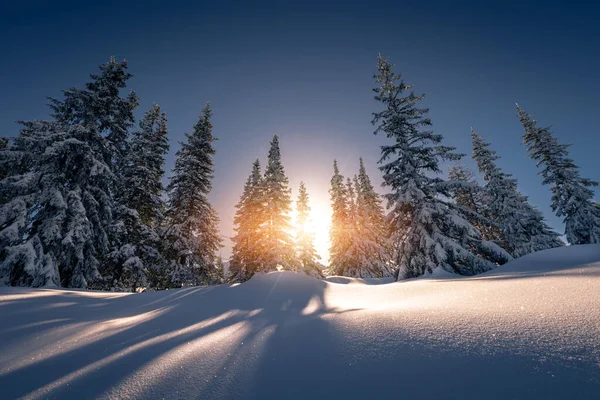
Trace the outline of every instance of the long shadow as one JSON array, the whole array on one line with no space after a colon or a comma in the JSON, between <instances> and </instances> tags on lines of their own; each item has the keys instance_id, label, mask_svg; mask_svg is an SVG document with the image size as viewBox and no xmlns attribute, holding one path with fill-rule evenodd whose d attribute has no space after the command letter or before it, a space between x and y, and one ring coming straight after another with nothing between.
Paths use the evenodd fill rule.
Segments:
<instances>
[{"instance_id":1,"label":"long shadow","mask_svg":"<svg viewBox=\"0 0 600 400\"><path fill-rule=\"evenodd\" d=\"M172 397L169 391L177 388L182 378L196 379L193 392L187 396L207 398L212 393L227 391L239 393L242 381L249 385L253 381L249 375L233 377L242 354L257 360L262 349L270 353L294 326L297 332L308 329L319 337L321 346L327 345L329 328L321 319L325 314L339 312L327 308L324 299L325 283L310 278L280 274L271 274L238 286L223 285L209 288L192 288L177 290L172 293L151 293L110 298L92 298L71 292L45 297L16 300L0 309L16 319L0 332L0 354L0 387L6 388L3 394L7 398L26 396L71 398L98 397L109 388L124 388L141 373L154 377L137 386L135 396ZM11 353L21 349L12 347L30 345L37 342L41 343L36 350L38 360L10 359ZM93 332L82 339L74 331L69 340L61 330L65 322L82 325ZM223 333L217 354L211 354L203 343ZM123 327L114 321L132 318ZM146 319L135 321L140 314L151 314ZM117 324L107 332L103 326ZM178 359L178 353L186 354L185 359ZM39 317L40 325L30 325ZM259 342L261 347L248 347ZM185 366L186 374L178 372ZM20 311L27 311L24 318ZM165 371L155 372L160 367Z\"/></svg>"},{"instance_id":2,"label":"long shadow","mask_svg":"<svg viewBox=\"0 0 600 400\"><path fill-rule=\"evenodd\" d=\"M2 289L0 295L0 378L1 398L177 398L275 398L298 399L330 397L359 398L396 398L399 392L410 398L436 398L451 395L455 398L582 398L591 393L597 393L599 384L586 379L595 372L588 360L574 361L574 368L565 368L561 358L548 355L544 365L539 359L545 350L541 347L530 354L514 351L511 338L499 344L497 339L472 344L469 353L452 347L465 344L452 337L445 338L438 332L445 330L418 313L378 314L350 314L334 324L329 316L356 310L332 309L326 302L327 283L289 273L268 274L240 285L180 289L172 292L106 297L101 294L60 291L58 295L4 301L5 296L20 292ZM341 329L339 323L349 324L349 328ZM424 379L432 379L432 384L423 384ZM422 330L429 330L434 340ZM530 373L540 367L541 373Z\"/></svg>"}]
</instances>

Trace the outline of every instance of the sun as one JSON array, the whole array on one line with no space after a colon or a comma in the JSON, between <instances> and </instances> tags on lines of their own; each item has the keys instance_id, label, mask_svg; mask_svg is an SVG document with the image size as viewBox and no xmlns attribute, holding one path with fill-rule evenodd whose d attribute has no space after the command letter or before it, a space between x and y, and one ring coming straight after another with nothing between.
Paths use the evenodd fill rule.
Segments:
<instances>
[{"instance_id":1,"label":"sun","mask_svg":"<svg viewBox=\"0 0 600 400\"><path fill-rule=\"evenodd\" d=\"M311 210L309 220L304 226L304 230L313 234L314 240L313 244L317 252L321 258L320 262L327 265L329 260L329 249L330 245L329 234L329 230L331 222L331 209L327 199L321 199L315 196L310 198L310 204ZM291 214L292 220L292 224L295 234L300 231L302 227L298 225L296 208L294 207Z\"/></svg>"}]
</instances>

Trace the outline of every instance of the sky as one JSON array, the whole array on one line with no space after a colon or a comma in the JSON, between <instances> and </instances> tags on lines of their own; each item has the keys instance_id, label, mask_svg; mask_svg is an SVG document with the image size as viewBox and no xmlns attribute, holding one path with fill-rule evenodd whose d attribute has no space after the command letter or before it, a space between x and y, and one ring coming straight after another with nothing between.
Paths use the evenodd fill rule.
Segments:
<instances>
[{"instance_id":1,"label":"sky","mask_svg":"<svg viewBox=\"0 0 600 400\"><path fill-rule=\"evenodd\" d=\"M470 156L470 127L475 128L499 152L499 165L518 179L520 189L545 215L550 226L563 233L562 220L551 213L549 188L543 186L534 162L528 158L521 137L523 131L516 116L515 101L537 118L543 126L551 125L560 142L572 143L571 154L585 177L600 180L597 154L600 150L599 112L600 108L600 6L588 1L427 1L328 2L324 1L217 2L143 1L120 2L109 0L101 2L34 1L4 3L0 10L0 135L7 137L18 135L17 121L48 118L47 96L60 96L62 88L83 87L89 75L112 56L129 61L129 70L134 76L128 85L141 97L137 119L156 102L168 115L171 151L166 160L168 175L185 132L190 132L206 102L211 101L216 142L215 179L210 198L219 213L224 241L223 258L230 256L234 209L255 158L265 165L271 136L279 134L283 161L295 199L300 181L305 181L315 213L316 240L319 253L327 259L327 224L330 213L328 189L335 157L344 176L357 174L359 157L364 157L366 168L380 193L385 193L378 168L379 148L387 139L372 134L371 114L379 110L372 91L377 54L387 56L417 93L424 93L434 130L444 136L444 143ZM468 156L463 164L475 167Z\"/></svg>"}]
</instances>

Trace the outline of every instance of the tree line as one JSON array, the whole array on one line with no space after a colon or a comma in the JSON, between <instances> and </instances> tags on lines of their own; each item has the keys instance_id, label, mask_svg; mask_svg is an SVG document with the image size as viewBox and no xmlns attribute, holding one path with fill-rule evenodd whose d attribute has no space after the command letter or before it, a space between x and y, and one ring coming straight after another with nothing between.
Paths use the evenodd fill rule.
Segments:
<instances>
[{"instance_id":1,"label":"tree line","mask_svg":"<svg viewBox=\"0 0 600 400\"><path fill-rule=\"evenodd\" d=\"M427 109L419 106L422 99L385 58L378 57L374 93L379 108L373 115L374 134L384 134L390 143L381 147L380 169L386 194L381 196L375 191L361 157L356 176L344 178L335 160L329 189L332 209L330 264L325 271L314 248L312 234L306 227L311 209L306 185L300 184L296 204L298 229L294 237L291 218L292 198L281 157L278 135L273 136L264 173L259 160L255 160L236 207L229 272L225 274L222 260L216 255L222 244L216 211L208 200L214 173L214 151L210 104L205 105L199 118L177 152L173 172L165 189L162 184L165 156L169 151L167 119L157 104L147 111L135 129L133 113L138 106L136 93L122 94L130 77L126 63L110 58L82 89L64 89L62 99L50 98L51 120L22 121L18 137L0 140L0 284L18 286L57 286L115 290L160 289L190 285L246 281L256 273L284 269L322 278L325 274L364 278L396 276L397 280L420 276L439 267L456 274L475 275L532 252L564 245L558 234L547 225L542 215L518 189L517 180L497 166L498 155L478 132L471 130L473 157L484 184L480 185L475 173L459 163L464 156L443 143L443 136L433 131ZM596 182L581 177L577 165L569 158L568 145L560 144L549 128L539 127L537 121L517 105L517 114L524 128L524 143L531 158L537 162L544 185L550 185L552 210L565 221L565 237L570 244L600 243L600 206L593 200ZM456 162L443 178L442 163Z\"/></svg>"},{"instance_id":2,"label":"tree line","mask_svg":"<svg viewBox=\"0 0 600 400\"><path fill-rule=\"evenodd\" d=\"M197 122L176 154L175 167L167 187L163 189L164 158L169 149L166 116L157 104L147 111L135 130L133 112L138 106L138 96L133 92L121 94L131 76L127 71L127 63L112 59L101 67L99 74L93 74L84 89L71 88L63 91L63 99L50 98L51 121L19 121L22 127L18 136L9 142L5 140L0 155L0 168L3 178L0 184L0 284L18 286L56 286L98 289L123 290L150 287L158 289L219 282L222 276L216 254L221 245L217 214L207 198L211 188L214 154L210 104L205 106Z\"/></svg>"}]
</instances>

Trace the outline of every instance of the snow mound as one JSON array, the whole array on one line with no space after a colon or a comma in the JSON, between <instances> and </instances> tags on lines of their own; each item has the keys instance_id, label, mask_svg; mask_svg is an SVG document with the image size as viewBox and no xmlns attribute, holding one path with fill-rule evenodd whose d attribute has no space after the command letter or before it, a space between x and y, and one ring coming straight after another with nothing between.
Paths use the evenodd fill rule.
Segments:
<instances>
[{"instance_id":1,"label":"snow mound","mask_svg":"<svg viewBox=\"0 0 600 400\"><path fill-rule=\"evenodd\" d=\"M374 285L378 285L392 283L396 280L392 277L380 278L353 278L341 276L331 276L324 279L323 280L330 283L341 284L353 284Z\"/></svg>"},{"instance_id":2,"label":"snow mound","mask_svg":"<svg viewBox=\"0 0 600 400\"><path fill-rule=\"evenodd\" d=\"M124 399L145 398L301 399L314 398L391 398L428 399L433 398L488 399L524 398L537 399L596 399L600 389L600 267L599 246L575 246L546 251L515 261L482 276L441 279L443 275L391 284L374 285L373 281L333 278L329 282L285 271L258 275L246 283L133 294L122 294L67 290L0 288L0 384L2 398L74 398Z\"/></svg>"},{"instance_id":3,"label":"snow mound","mask_svg":"<svg viewBox=\"0 0 600 400\"><path fill-rule=\"evenodd\" d=\"M460 275L447 271L443 268L441 267L437 267L430 273L426 273L422 276L415 279L458 279L464 276Z\"/></svg>"},{"instance_id":4,"label":"snow mound","mask_svg":"<svg viewBox=\"0 0 600 400\"><path fill-rule=\"evenodd\" d=\"M541 251L523 256L493 270L479 276L515 274L549 273L564 271L572 269L580 269L590 264L600 262L600 244L591 244L589 245L582 245L559 247Z\"/></svg>"}]
</instances>

